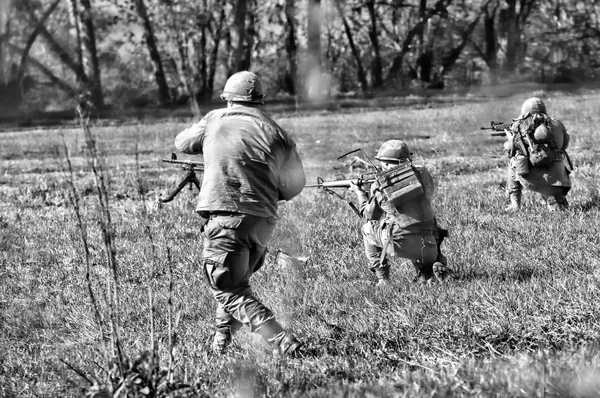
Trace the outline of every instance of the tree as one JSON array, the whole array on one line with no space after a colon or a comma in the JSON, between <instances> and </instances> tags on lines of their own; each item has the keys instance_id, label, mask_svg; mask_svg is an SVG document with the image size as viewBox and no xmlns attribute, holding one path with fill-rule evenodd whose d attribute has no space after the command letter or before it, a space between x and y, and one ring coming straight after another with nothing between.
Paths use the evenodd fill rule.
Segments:
<instances>
[{"instance_id":1,"label":"tree","mask_svg":"<svg viewBox=\"0 0 600 398\"><path fill-rule=\"evenodd\" d=\"M380 88L383 84L383 69L378 36L377 19L377 15L375 7L375 0L367 0L365 4L367 8L370 19L369 36L373 53L371 65L372 77L372 84L374 88Z\"/></svg>"},{"instance_id":2,"label":"tree","mask_svg":"<svg viewBox=\"0 0 600 398\"><path fill-rule=\"evenodd\" d=\"M94 25L92 15L92 8L90 0L80 0L81 9L78 13L81 36L81 48L83 71L88 80L87 88L90 98L91 103L97 108L101 109L104 105L102 90L100 70L96 45L96 39Z\"/></svg>"},{"instance_id":3,"label":"tree","mask_svg":"<svg viewBox=\"0 0 600 398\"><path fill-rule=\"evenodd\" d=\"M157 84L159 101L162 104L166 104L172 101L171 93L166 79L162 62L161 56L159 52L156 38L152 24L149 17L146 5L144 0L134 0L136 10L144 29L144 37L146 45L151 61L153 68L155 80Z\"/></svg>"},{"instance_id":4,"label":"tree","mask_svg":"<svg viewBox=\"0 0 600 398\"><path fill-rule=\"evenodd\" d=\"M295 0L285 0L284 10L285 16L285 48L287 57L288 69L287 73L290 89L290 94L297 95L298 91L298 62L297 57L298 47L296 39L296 15Z\"/></svg>"},{"instance_id":5,"label":"tree","mask_svg":"<svg viewBox=\"0 0 600 398\"><path fill-rule=\"evenodd\" d=\"M341 0L334 0L336 8L341 19L351 52L356 64L358 79L363 93L369 92L369 86L367 81L366 74L363 67L359 49L357 47L354 40L351 28L344 14L341 4Z\"/></svg>"},{"instance_id":6,"label":"tree","mask_svg":"<svg viewBox=\"0 0 600 398\"><path fill-rule=\"evenodd\" d=\"M229 16L227 2L218 0L197 2L189 2L181 0L172 0L156 10L161 14L162 29L165 34L165 41L164 46L167 61L173 65L183 90L190 101L191 108L196 115L200 115L200 103L212 97L214 83L219 57L219 50L227 28L225 22Z\"/></svg>"},{"instance_id":7,"label":"tree","mask_svg":"<svg viewBox=\"0 0 600 398\"><path fill-rule=\"evenodd\" d=\"M506 0L508 7L502 10L500 14L501 22L504 28L506 39L506 47L505 51L506 57L504 65L504 70L507 74L511 74L515 72L517 67L524 58L524 51L522 37L526 24L534 5L537 0Z\"/></svg>"}]
</instances>

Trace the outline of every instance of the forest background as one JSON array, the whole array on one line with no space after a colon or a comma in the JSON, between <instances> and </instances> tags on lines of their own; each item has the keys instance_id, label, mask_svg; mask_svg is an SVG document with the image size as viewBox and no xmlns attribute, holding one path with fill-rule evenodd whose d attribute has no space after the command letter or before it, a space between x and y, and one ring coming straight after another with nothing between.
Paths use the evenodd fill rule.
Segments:
<instances>
[{"instance_id":1,"label":"forest background","mask_svg":"<svg viewBox=\"0 0 600 398\"><path fill-rule=\"evenodd\" d=\"M438 89L455 93L479 87L519 82L560 83L584 83L597 78L600 70L600 2L592 0L428 0L248 0L190 1L168 0L1 0L0 5L0 120L16 120L25 125L51 112L64 111L71 117L79 93L88 92L97 108L107 113L123 113L128 109L151 108L154 115L163 115L155 109L182 109L201 115L200 106L216 98L228 76L240 70L253 70L263 79L268 101L280 100L296 104L321 103L344 96L361 97L418 94Z\"/></svg>"}]
</instances>

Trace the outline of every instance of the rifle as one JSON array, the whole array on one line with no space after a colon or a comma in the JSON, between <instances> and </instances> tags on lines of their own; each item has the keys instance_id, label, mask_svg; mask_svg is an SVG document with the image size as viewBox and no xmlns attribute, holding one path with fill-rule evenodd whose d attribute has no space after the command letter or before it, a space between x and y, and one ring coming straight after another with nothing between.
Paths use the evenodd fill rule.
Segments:
<instances>
[{"instance_id":1,"label":"rifle","mask_svg":"<svg viewBox=\"0 0 600 398\"><path fill-rule=\"evenodd\" d=\"M528 134L521 133L518 128L513 129L514 122L518 119L513 119L513 124L506 124L502 122L497 122L491 121L491 127L480 127L481 130L492 130L497 132L491 134L491 136L507 136L509 131L512 136L513 146L512 152L508 154L510 158L515 155L515 151L518 150L525 156L529 156L530 151L527 149L529 144L529 148L533 148L533 143L530 138Z\"/></svg>"},{"instance_id":2,"label":"rifle","mask_svg":"<svg viewBox=\"0 0 600 398\"><path fill-rule=\"evenodd\" d=\"M324 181L321 177L317 177L317 184L306 185L305 188L320 188L331 195L335 196L342 200L346 201L351 208L358 216L362 218L360 212L352 202L333 190L334 189L344 188L346 189L350 187L352 183L359 185L375 182L375 173L371 172L370 173L366 173L357 178L352 179L329 181Z\"/></svg>"},{"instance_id":3,"label":"rifle","mask_svg":"<svg viewBox=\"0 0 600 398\"><path fill-rule=\"evenodd\" d=\"M175 189L165 198L159 198L159 202L165 203L172 201L177 194L188 184L191 191L193 189L192 185L195 185L198 190L202 189L200 181L196 175L197 171L204 171L203 162L188 160L178 160L176 154L172 152L170 159L162 159L163 162L178 164L184 165L181 168L186 171L184 178L180 181Z\"/></svg>"},{"instance_id":4,"label":"rifle","mask_svg":"<svg viewBox=\"0 0 600 398\"><path fill-rule=\"evenodd\" d=\"M491 121L491 127L480 127L481 130L491 130L496 131L491 133L491 136L505 136L507 135L505 130L511 130L511 126L510 124L506 124L503 122L497 122Z\"/></svg>"}]
</instances>

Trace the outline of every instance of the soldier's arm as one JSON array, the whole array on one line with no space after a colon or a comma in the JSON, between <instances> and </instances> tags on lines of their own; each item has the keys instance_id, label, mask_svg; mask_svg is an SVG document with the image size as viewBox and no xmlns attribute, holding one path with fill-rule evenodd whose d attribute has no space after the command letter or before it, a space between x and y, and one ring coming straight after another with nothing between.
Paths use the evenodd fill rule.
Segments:
<instances>
[{"instance_id":1,"label":"soldier's arm","mask_svg":"<svg viewBox=\"0 0 600 398\"><path fill-rule=\"evenodd\" d=\"M562 129L563 133L564 139L563 147L560 149L565 150L568 148L570 141L570 136L567 131L566 128L563 123L559 120L557 122Z\"/></svg>"},{"instance_id":2,"label":"soldier's arm","mask_svg":"<svg viewBox=\"0 0 600 398\"><path fill-rule=\"evenodd\" d=\"M355 193L357 195L358 205L357 207L362 217L367 220L378 220L383 213L383 211L380 205L377 194L379 185L375 182L371 185L370 196L364 190L360 189L352 189Z\"/></svg>"},{"instance_id":3,"label":"soldier's arm","mask_svg":"<svg viewBox=\"0 0 600 398\"><path fill-rule=\"evenodd\" d=\"M417 166L416 168L419 174L426 196L430 202L433 198L435 189L435 182L433 178L426 168L422 166Z\"/></svg>"},{"instance_id":4,"label":"soldier's arm","mask_svg":"<svg viewBox=\"0 0 600 398\"><path fill-rule=\"evenodd\" d=\"M188 154L202 154L202 146L206 127L210 113L201 120L187 129L178 134L175 139L175 147L181 152Z\"/></svg>"}]
</instances>

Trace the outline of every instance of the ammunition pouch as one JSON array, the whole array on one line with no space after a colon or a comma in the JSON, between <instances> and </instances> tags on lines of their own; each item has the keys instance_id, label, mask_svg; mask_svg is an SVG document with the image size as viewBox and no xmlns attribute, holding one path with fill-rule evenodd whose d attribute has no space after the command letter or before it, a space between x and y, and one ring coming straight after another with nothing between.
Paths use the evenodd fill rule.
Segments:
<instances>
[{"instance_id":1,"label":"ammunition pouch","mask_svg":"<svg viewBox=\"0 0 600 398\"><path fill-rule=\"evenodd\" d=\"M406 161L401 163L397 166L388 170L378 172L375 177L378 182L384 199L393 206L396 206L414 198L424 193L423 185L415 169L410 161Z\"/></svg>"},{"instance_id":2,"label":"ammunition pouch","mask_svg":"<svg viewBox=\"0 0 600 398\"><path fill-rule=\"evenodd\" d=\"M538 145L534 148L531 149L529 156L529 160L532 166L545 166L550 164L554 162L561 161L565 159L565 152L561 150L556 149L550 144L541 144L543 145Z\"/></svg>"}]
</instances>

